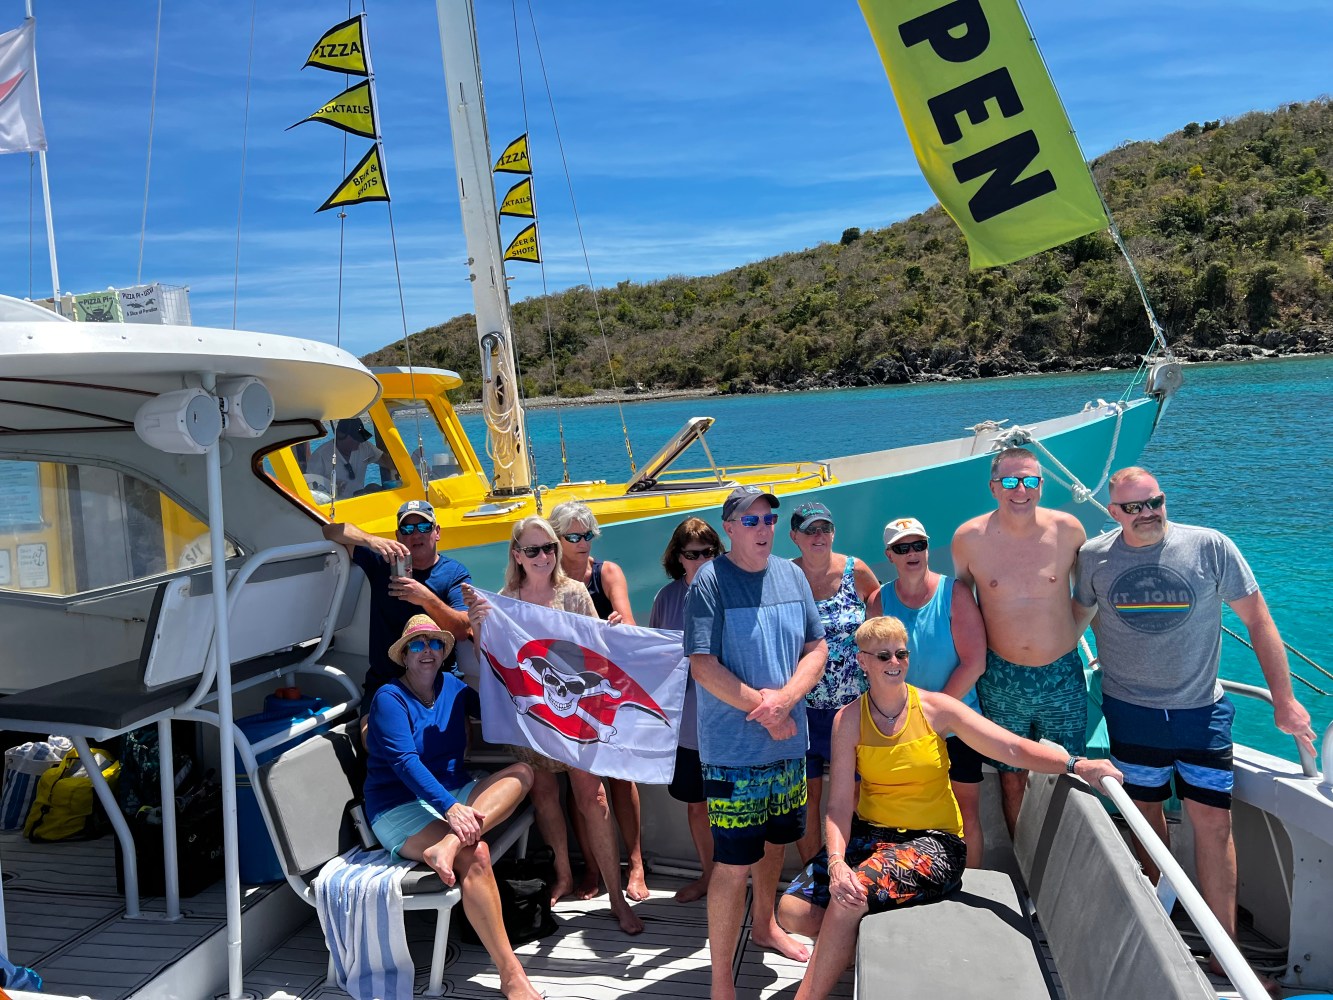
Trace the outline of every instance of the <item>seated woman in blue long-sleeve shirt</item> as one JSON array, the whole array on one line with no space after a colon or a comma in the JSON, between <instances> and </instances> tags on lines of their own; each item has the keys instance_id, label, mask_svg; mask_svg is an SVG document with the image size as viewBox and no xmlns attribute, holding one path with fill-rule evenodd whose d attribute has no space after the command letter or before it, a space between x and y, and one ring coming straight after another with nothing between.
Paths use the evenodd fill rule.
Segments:
<instances>
[{"instance_id":1,"label":"seated woman in blue long-sleeve shirt","mask_svg":"<svg viewBox=\"0 0 1333 1000\"><path fill-rule=\"evenodd\" d=\"M473 780L466 767L467 717L479 715L478 694L453 675L440 669L454 642L450 632L441 630L428 615L416 615L408 621L399 640L390 648L389 657L406 669L404 675L376 690L368 716L367 742L368 758L363 805L377 839L396 858L423 861L436 871L446 885L459 884L465 912L498 970L502 992L511 1000L536 1000L541 996L528 979L506 936L488 846L480 836L507 817L527 794L532 782L532 769L520 762L479 780Z\"/></svg>"}]
</instances>

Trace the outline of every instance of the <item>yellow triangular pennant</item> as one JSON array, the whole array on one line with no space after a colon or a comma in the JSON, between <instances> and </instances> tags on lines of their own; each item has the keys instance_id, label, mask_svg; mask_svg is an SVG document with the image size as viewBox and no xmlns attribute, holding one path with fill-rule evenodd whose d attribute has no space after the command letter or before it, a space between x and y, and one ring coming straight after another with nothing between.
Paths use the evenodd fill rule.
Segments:
<instances>
[{"instance_id":1,"label":"yellow triangular pennant","mask_svg":"<svg viewBox=\"0 0 1333 1000\"><path fill-rule=\"evenodd\" d=\"M380 146L376 142L334 192L316 212L320 212L334 207L372 201L390 201L380 154Z\"/></svg>"},{"instance_id":2,"label":"yellow triangular pennant","mask_svg":"<svg viewBox=\"0 0 1333 1000\"><path fill-rule=\"evenodd\" d=\"M314 46L304 65L366 77L369 73L366 60L362 13L334 26L325 33Z\"/></svg>"},{"instance_id":3,"label":"yellow triangular pennant","mask_svg":"<svg viewBox=\"0 0 1333 1000\"><path fill-rule=\"evenodd\" d=\"M372 139L377 137L370 81L365 80L342 92L306 118L287 128L293 128L302 123L313 121L325 123L350 133Z\"/></svg>"},{"instance_id":4,"label":"yellow triangular pennant","mask_svg":"<svg viewBox=\"0 0 1333 1000\"><path fill-rule=\"evenodd\" d=\"M504 216L534 218L535 214L531 178L528 177L514 185L506 194L500 204L498 214Z\"/></svg>"},{"instance_id":5,"label":"yellow triangular pennant","mask_svg":"<svg viewBox=\"0 0 1333 1000\"><path fill-rule=\"evenodd\" d=\"M536 223L534 222L522 230L510 243L503 256L503 260L517 260L537 263L541 261L538 240Z\"/></svg>"},{"instance_id":6,"label":"yellow triangular pennant","mask_svg":"<svg viewBox=\"0 0 1333 1000\"><path fill-rule=\"evenodd\" d=\"M526 132L508 145L497 161L494 167L494 172L506 172L524 174L531 174L528 147L528 138Z\"/></svg>"}]
</instances>

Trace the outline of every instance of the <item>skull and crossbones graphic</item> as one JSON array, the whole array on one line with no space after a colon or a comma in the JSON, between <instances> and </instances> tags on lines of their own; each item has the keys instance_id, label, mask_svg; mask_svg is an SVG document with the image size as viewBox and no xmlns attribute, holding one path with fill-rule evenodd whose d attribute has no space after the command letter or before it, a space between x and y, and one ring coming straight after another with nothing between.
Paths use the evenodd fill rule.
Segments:
<instances>
[{"instance_id":1,"label":"skull and crossbones graphic","mask_svg":"<svg viewBox=\"0 0 1333 1000\"><path fill-rule=\"evenodd\" d=\"M616 731L614 725L605 724L580 706L582 699L600 695L606 695L619 700L622 692L599 674L592 671L574 671L561 660L535 655L520 662L519 668L539 681L542 686L542 695L511 695L519 713L526 714L537 704L545 704L557 716L564 718L577 716L594 728L599 741L606 742Z\"/></svg>"}]
</instances>

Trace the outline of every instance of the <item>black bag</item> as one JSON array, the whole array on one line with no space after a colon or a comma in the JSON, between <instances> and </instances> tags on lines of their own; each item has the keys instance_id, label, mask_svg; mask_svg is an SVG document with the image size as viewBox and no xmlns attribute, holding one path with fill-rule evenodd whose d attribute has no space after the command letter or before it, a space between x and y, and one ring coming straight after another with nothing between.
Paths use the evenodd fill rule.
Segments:
<instances>
[{"instance_id":1,"label":"black bag","mask_svg":"<svg viewBox=\"0 0 1333 1000\"><path fill-rule=\"evenodd\" d=\"M181 897L190 897L220 880L224 873L222 807L221 788L211 771L201 781L177 799L177 854ZM140 812L126 818L135 845L140 891L143 895L160 896L165 895L162 833L160 811L143 807ZM116 841L117 892L124 892L120 842Z\"/></svg>"},{"instance_id":2,"label":"black bag","mask_svg":"<svg viewBox=\"0 0 1333 1000\"><path fill-rule=\"evenodd\" d=\"M511 945L516 946L548 936L556 931L558 926L552 914L550 903L550 892L554 874L549 852L536 851L528 858L502 858L493 864L501 905L503 922ZM481 944L465 915L459 923L459 932L462 938L472 944Z\"/></svg>"}]
</instances>

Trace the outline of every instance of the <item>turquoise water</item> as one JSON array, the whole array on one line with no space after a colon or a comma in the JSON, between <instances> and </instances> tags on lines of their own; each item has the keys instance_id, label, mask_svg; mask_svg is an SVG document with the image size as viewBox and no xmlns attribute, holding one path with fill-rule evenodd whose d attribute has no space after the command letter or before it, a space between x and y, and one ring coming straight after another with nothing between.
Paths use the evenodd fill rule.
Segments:
<instances>
[{"instance_id":1,"label":"turquoise water","mask_svg":"<svg viewBox=\"0 0 1333 1000\"><path fill-rule=\"evenodd\" d=\"M1333 513L1333 457L1327 428L1333 411L1333 357L1187 366L1185 386L1174 400L1143 457L1169 495L1173 519L1216 527L1232 537L1250 562L1285 640L1327 669L1333 669L1333 652L1326 601L1333 590L1329 516ZM632 403L622 409L640 465L691 416L708 415L718 419L706 438L718 463L761 463L799 458L824 458L959 436L980 420L1005 418L1026 423L1067 413L1089 400L1119 398L1129 382L1128 372L1023 377L895 387ZM561 480L558 420L563 422L573 479L626 479L629 467L616 406L600 405L537 410L528 419L541 483ZM1273 729L1268 707L1248 699L1238 700L1236 740L1294 759L1293 742ZM1224 638L1222 676L1247 683L1264 683L1252 654L1233 639ZM1320 696L1298 682L1295 689L1321 731L1333 716L1333 696ZM1293 658L1293 672L1333 693L1333 681ZM479 415L466 415L463 423L476 446L484 435ZM701 451L686 457L688 465L705 464ZM1227 625L1244 633L1228 611Z\"/></svg>"}]
</instances>

